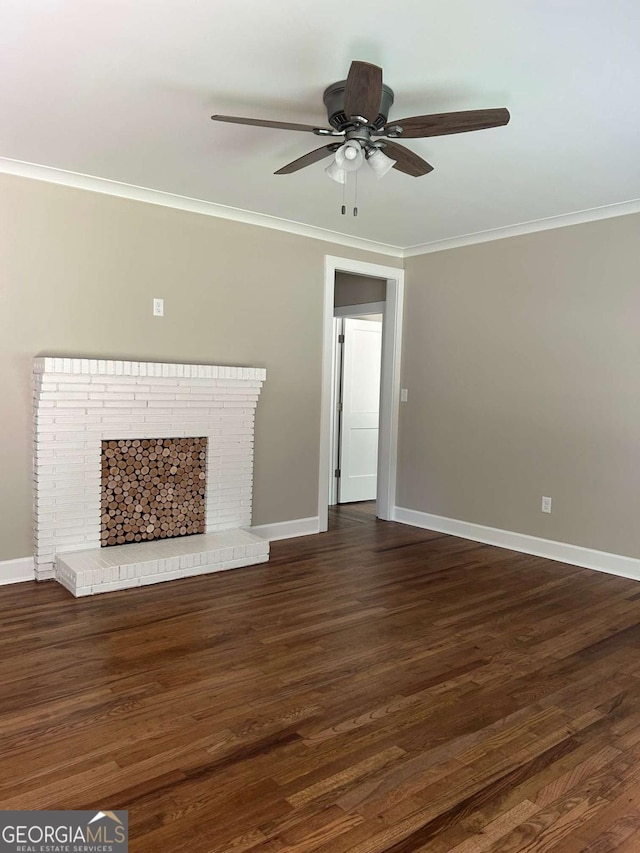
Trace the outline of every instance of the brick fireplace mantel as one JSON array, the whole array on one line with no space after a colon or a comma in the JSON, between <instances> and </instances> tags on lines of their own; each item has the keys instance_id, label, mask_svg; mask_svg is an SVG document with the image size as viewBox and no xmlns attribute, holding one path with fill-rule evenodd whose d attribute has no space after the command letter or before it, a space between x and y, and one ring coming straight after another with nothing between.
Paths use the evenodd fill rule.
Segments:
<instances>
[{"instance_id":1,"label":"brick fireplace mantel","mask_svg":"<svg viewBox=\"0 0 640 853\"><path fill-rule=\"evenodd\" d=\"M100 548L100 518L101 444L102 440L197 437L207 437L205 546L201 552L216 556L211 534L248 527L251 521L255 408L267 371L258 368L44 357L34 359L35 454L34 459L36 578L41 579L56 577L69 586L67 571L56 571L56 559L74 552L74 565L79 563L80 553ZM212 560L211 571L267 560L269 544L246 539L245 533L228 566L222 558ZM145 582L130 566L140 564L143 544L117 546L117 550L135 548L136 559L119 576L111 557L105 567L104 588L119 588ZM174 573L187 562L205 572L208 565L193 557L195 537L189 537L188 559L180 561L174 539L171 554L179 561L165 567L176 577L196 572ZM101 591L100 556L86 557L92 567L88 583L71 591L78 595ZM229 555L234 546L227 533L221 553Z\"/></svg>"}]
</instances>

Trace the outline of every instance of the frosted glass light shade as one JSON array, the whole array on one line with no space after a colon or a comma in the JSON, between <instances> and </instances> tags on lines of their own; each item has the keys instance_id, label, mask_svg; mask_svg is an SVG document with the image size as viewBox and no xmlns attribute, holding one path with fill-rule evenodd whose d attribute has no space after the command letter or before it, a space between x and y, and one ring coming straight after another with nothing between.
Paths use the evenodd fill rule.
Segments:
<instances>
[{"instance_id":1,"label":"frosted glass light shade","mask_svg":"<svg viewBox=\"0 0 640 853\"><path fill-rule=\"evenodd\" d=\"M374 149L368 156L367 161L370 167L379 181L383 177L392 169L396 162L385 154L379 149Z\"/></svg>"},{"instance_id":2,"label":"frosted glass light shade","mask_svg":"<svg viewBox=\"0 0 640 853\"><path fill-rule=\"evenodd\" d=\"M345 184L346 182L347 172L337 164L335 158L326 169L325 167L325 173L333 180L340 184Z\"/></svg>"},{"instance_id":3,"label":"frosted glass light shade","mask_svg":"<svg viewBox=\"0 0 640 853\"><path fill-rule=\"evenodd\" d=\"M360 143L354 140L350 140L340 147L335 154L335 161L338 166L348 172L357 171L364 161L364 154Z\"/></svg>"}]
</instances>

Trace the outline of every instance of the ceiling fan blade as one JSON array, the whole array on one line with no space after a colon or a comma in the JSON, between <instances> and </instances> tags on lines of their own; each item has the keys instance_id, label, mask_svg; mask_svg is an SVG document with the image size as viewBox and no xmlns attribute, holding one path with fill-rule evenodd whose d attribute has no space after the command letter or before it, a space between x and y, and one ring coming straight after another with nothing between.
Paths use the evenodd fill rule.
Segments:
<instances>
[{"instance_id":1,"label":"ceiling fan blade","mask_svg":"<svg viewBox=\"0 0 640 853\"><path fill-rule=\"evenodd\" d=\"M293 173L331 155L335 150L337 146L334 144L328 146L324 146L309 153L289 163L274 173L276 175Z\"/></svg>"},{"instance_id":2,"label":"ceiling fan blade","mask_svg":"<svg viewBox=\"0 0 640 853\"><path fill-rule=\"evenodd\" d=\"M351 64L345 87L344 102L344 111L348 118L359 116L365 118L371 123L375 121L380 111L382 92L382 69L370 63L354 61Z\"/></svg>"},{"instance_id":3,"label":"ceiling fan blade","mask_svg":"<svg viewBox=\"0 0 640 853\"><path fill-rule=\"evenodd\" d=\"M215 121L262 127L299 131L313 132L319 129L311 125L275 121L220 115L214 115L210 118Z\"/></svg>"},{"instance_id":4,"label":"ceiling fan blade","mask_svg":"<svg viewBox=\"0 0 640 853\"><path fill-rule=\"evenodd\" d=\"M400 138L423 138L460 133L507 125L510 119L509 111L505 108L498 109L476 110L417 116L390 122L385 126L384 132L396 126L404 128Z\"/></svg>"},{"instance_id":5,"label":"ceiling fan blade","mask_svg":"<svg viewBox=\"0 0 640 853\"><path fill-rule=\"evenodd\" d=\"M409 149L394 142L389 141L385 141L383 152L385 154L396 162L393 168L412 176L417 177L428 174L434 169L429 163Z\"/></svg>"}]
</instances>

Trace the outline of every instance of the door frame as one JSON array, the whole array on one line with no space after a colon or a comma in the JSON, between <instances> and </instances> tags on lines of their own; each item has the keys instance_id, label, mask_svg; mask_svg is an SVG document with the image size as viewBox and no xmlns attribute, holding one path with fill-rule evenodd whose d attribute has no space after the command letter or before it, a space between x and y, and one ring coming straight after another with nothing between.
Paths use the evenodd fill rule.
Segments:
<instances>
[{"instance_id":1,"label":"door frame","mask_svg":"<svg viewBox=\"0 0 640 853\"><path fill-rule=\"evenodd\" d=\"M340 412L338 410L338 404L340 397L340 390L342 371L339 362L341 355L339 337L342 327L343 317L334 316L332 327L332 374L331 389L329 455L328 463L329 467L328 473L329 481L329 506L337 505L338 501L337 479L335 475L335 470L339 465L338 456Z\"/></svg>"},{"instance_id":2,"label":"door frame","mask_svg":"<svg viewBox=\"0 0 640 853\"><path fill-rule=\"evenodd\" d=\"M331 496L330 469L332 406L335 349L333 336L335 275L338 271L365 275L386 279L387 284L384 317L382 347L380 415L378 461L378 484L376 514L380 519L391 520L395 504L397 457L397 445L400 387L400 374L404 280L404 270L326 254L325 260L320 437L318 507L319 531L328 530L328 508Z\"/></svg>"}]
</instances>

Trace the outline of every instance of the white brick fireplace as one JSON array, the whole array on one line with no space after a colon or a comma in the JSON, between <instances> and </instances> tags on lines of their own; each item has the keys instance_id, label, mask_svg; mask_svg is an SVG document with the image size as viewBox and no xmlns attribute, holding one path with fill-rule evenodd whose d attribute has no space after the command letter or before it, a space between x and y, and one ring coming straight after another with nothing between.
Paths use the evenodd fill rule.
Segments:
<instances>
[{"instance_id":1,"label":"white brick fireplace","mask_svg":"<svg viewBox=\"0 0 640 853\"><path fill-rule=\"evenodd\" d=\"M37 579L56 578L76 595L84 595L267 561L268 543L243 529L251 524L255 408L267 372L256 368L44 357L34 360L35 446L34 473L35 505L35 562ZM101 502L101 454L102 440L204 437L208 438L206 472L206 533L201 535L100 548Z\"/></svg>"}]
</instances>

